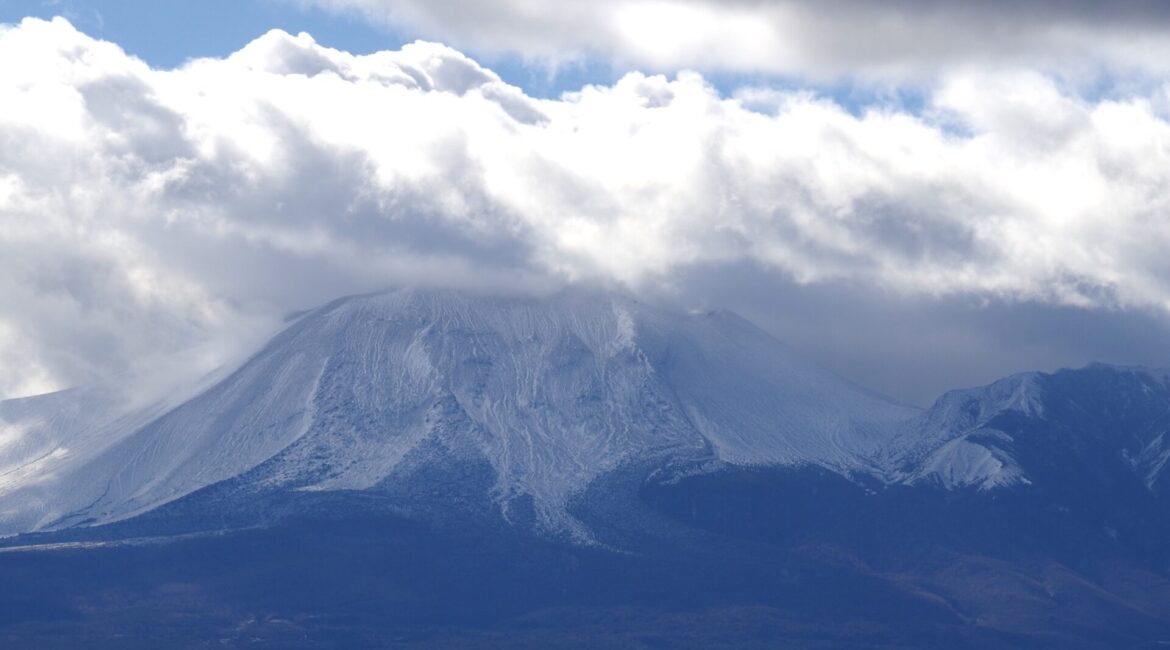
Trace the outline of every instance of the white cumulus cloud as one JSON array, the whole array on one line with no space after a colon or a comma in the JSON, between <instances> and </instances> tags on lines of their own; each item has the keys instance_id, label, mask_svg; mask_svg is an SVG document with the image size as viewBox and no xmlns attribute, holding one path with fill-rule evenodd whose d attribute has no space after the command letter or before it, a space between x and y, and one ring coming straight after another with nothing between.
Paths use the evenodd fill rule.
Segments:
<instances>
[{"instance_id":1,"label":"white cumulus cloud","mask_svg":"<svg viewBox=\"0 0 1170 650\"><path fill-rule=\"evenodd\" d=\"M972 69L949 73L931 89L920 112L877 106L856 114L812 93L754 88L723 97L694 72L668 77L630 73L612 86L590 86L556 99L533 99L456 50L427 42L362 57L322 47L309 36L272 31L227 58L195 60L176 70L155 70L112 45L81 34L65 21L30 20L0 30L0 61L22 61L0 67L0 362L0 396L61 387L269 327L287 312L345 294L403 282L536 287L574 281L613 283L635 288L669 287L692 270L747 263L808 283L836 281L908 295L985 297L1068 305L1170 309L1170 138L1166 89L1111 99L1086 99L1039 72Z\"/></svg>"}]
</instances>

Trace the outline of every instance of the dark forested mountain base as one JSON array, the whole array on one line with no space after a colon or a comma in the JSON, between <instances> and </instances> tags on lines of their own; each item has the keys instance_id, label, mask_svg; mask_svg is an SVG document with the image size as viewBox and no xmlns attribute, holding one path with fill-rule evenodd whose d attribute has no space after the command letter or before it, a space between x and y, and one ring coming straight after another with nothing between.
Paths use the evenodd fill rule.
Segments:
<instances>
[{"instance_id":1,"label":"dark forested mountain base","mask_svg":"<svg viewBox=\"0 0 1170 650\"><path fill-rule=\"evenodd\" d=\"M12 539L0 557L0 642L4 647L73 648L252 647L293 648L470 647L987 648L1152 648L1170 637L1170 593L1164 551L1126 544L1095 520L1096 510L1048 508L1024 491L996 497L918 488L867 489L827 472L728 469L688 478L642 478L631 492L636 472L617 473L594 489L611 497L585 494L576 512L585 522L607 520L596 545L586 547L550 540L501 519L404 514L400 492L309 495L272 494L242 502L208 490L145 517L109 527ZM271 513L267 527L226 533L195 533L191 522L220 525L246 513ZM30 550L12 548L28 543L68 545ZM106 539L101 547L83 547L81 539Z\"/></svg>"}]
</instances>

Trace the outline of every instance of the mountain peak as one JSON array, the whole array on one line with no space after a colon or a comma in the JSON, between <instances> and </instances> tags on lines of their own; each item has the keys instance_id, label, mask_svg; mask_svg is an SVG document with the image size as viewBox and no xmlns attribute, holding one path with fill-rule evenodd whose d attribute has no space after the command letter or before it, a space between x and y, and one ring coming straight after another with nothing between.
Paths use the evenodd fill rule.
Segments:
<instances>
[{"instance_id":1,"label":"mountain peak","mask_svg":"<svg viewBox=\"0 0 1170 650\"><path fill-rule=\"evenodd\" d=\"M107 399L118 391L82 390L0 404L0 534L100 524L132 517L214 485L243 494L309 492L422 490L437 494L472 490L508 518L514 515L546 531L588 541L592 533L573 515L573 500L609 474L676 467L820 467L852 479L865 476L880 482L984 490L1032 483L1037 460L1068 446L1110 456L1154 491L1170 455L1170 382L1158 371L1097 365L1078 370L1013 375L987 386L945 393L927 412L894 404L800 358L770 335L732 312L682 313L606 292L573 289L542 295L408 288L343 298L299 315L239 368L184 396L128 412Z\"/></svg>"},{"instance_id":2,"label":"mountain peak","mask_svg":"<svg viewBox=\"0 0 1170 650\"><path fill-rule=\"evenodd\" d=\"M588 535L568 512L571 498L600 476L632 464L713 460L742 465L819 465L844 473L883 472L882 446L913 411L884 401L797 357L769 335L729 312L697 317L651 306L623 296L576 289L538 296L411 288L338 299L297 319L233 374L193 399L140 426L120 429L75 453L76 432L45 435L44 453L61 455L37 470L46 480L21 483L0 496L9 505L0 532L117 520L155 507L208 485L231 479L267 489L336 490L374 489L406 462L423 467L440 462L437 454L488 464L495 476L491 495L505 512L518 500L530 500L540 526L578 536Z\"/></svg>"}]
</instances>

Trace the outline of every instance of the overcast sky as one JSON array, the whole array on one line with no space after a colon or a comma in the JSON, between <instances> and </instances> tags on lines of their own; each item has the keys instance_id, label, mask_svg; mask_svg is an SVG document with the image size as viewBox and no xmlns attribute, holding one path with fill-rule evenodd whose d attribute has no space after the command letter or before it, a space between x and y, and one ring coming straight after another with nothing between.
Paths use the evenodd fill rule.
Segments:
<instances>
[{"instance_id":1,"label":"overcast sky","mask_svg":"<svg viewBox=\"0 0 1170 650\"><path fill-rule=\"evenodd\" d=\"M909 403L924 404L946 388L985 382L1011 372L1101 361L1170 366L1170 8L1166 3L765 1L261 0L234 3L24 2L0 2L0 142L0 397L33 394L163 363L179 352L208 366L246 350L290 313L342 295L406 283L545 290L574 282L610 287L688 308L734 308L845 377Z\"/></svg>"}]
</instances>

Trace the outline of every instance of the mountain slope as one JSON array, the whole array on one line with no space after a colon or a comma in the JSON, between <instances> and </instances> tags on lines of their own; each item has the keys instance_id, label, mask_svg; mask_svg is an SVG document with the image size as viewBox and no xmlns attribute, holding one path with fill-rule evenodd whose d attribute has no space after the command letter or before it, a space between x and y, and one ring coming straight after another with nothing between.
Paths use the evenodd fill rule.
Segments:
<instances>
[{"instance_id":1,"label":"mountain slope","mask_svg":"<svg viewBox=\"0 0 1170 650\"><path fill-rule=\"evenodd\" d=\"M541 299L442 291L404 290L341 300L303 316L234 373L196 397L154 418L135 412L98 447L80 444L86 436L67 426L52 427L37 456L6 454L4 463L26 479L12 482L0 493L0 534L108 522L143 512L217 482L245 475L250 483L276 489L327 490L371 488L391 475L404 458L434 449L459 457L487 461L496 475L492 496L506 513L515 500L531 499L539 523L547 529L588 536L565 509L569 499L597 477L629 463L712 460L738 464L788 465L817 464L842 473L889 473L883 447L915 411L891 404L801 360L763 332L731 314L684 315L656 309L629 299L572 291ZM0 411L9 427L25 426L37 418L8 403ZM52 399L45 399L43 411L61 410Z\"/></svg>"},{"instance_id":2,"label":"mountain slope","mask_svg":"<svg viewBox=\"0 0 1170 650\"><path fill-rule=\"evenodd\" d=\"M925 412L890 403L798 358L772 337L731 313L680 314L618 296L571 290L545 297L511 297L468 292L407 289L338 300L301 316L239 368L198 391L189 389L143 405L127 404L116 390L93 388L0 403L0 535L124 520L226 480L249 492L368 490L408 480L422 487L466 471L490 476L475 487L508 519L530 520L546 531L590 541L592 533L570 513L570 503L596 480L627 467L708 472L721 467L820 467L846 477L886 484L983 491L1076 481L1104 470L1160 494L1170 449L1170 385L1164 372L1094 366L1083 370L1017 375L984 387L947 393Z\"/></svg>"},{"instance_id":3,"label":"mountain slope","mask_svg":"<svg viewBox=\"0 0 1170 650\"><path fill-rule=\"evenodd\" d=\"M1048 373L1033 372L1012 376L983 387L947 392L891 443L891 447L903 449L904 481L913 484L935 484L950 488L988 489L1041 482L1049 486L1062 483L1093 483L1092 478L1107 470L1159 494L1165 489L1164 470L1170 455L1170 375L1160 370L1094 364L1086 368Z\"/></svg>"},{"instance_id":4,"label":"mountain slope","mask_svg":"<svg viewBox=\"0 0 1170 650\"><path fill-rule=\"evenodd\" d=\"M1170 638L1170 509L1165 498L1170 381L1164 371L1103 366L1009 377L987 386L949 392L924 412L894 405L799 359L766 334L730 313L680 314L619 297L572 291L542 298L405 290L339 300L301 316L237 369L155 398L98 387L0 403L0 531L16 535L0 541L0 641L28 647L125 646L126 629L150 629L153 646L188 646L214 637L233 647L397 647L406 635L428 648L465 635L469 647L529 637L532 647L593 647L598 633L626 646L775 647L777 639L806 648L1143 648Z\"/></svg>"}]
</instances>

